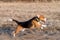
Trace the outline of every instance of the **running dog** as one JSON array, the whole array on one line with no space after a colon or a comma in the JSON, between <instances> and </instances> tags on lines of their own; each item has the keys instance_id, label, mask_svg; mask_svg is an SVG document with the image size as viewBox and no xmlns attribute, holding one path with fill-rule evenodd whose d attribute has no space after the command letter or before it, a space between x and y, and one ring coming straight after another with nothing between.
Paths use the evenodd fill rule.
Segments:
<instances>
[{"instance_id":1,"label":"running dog","mask_svg":"<svg viewBox=\"0 0 60 40\"><path fill-rule=\"evenodd\" d=\"M42 25L46 22L46 18L42 15L39 15L35 16L31 19L27 21L23 22L20 22L14 19L10 19L11 21L15 21L18 25L16 28L16 29L13 33L14 38L20 31L24 31L26 27L27 28L32 29L36 28L41 29L39 28L44 29L42 28L47 26L46 25Z\"/></svg>"}]
</instances>

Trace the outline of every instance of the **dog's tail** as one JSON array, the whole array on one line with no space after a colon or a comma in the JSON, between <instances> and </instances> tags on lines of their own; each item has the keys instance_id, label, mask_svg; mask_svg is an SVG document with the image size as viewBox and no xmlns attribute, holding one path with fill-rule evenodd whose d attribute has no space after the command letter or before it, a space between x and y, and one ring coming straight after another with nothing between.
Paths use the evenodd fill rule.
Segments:
<instances>
[{"instance_id":1,"label":"dog's tail","mask_svg":"<svg viewBox=\"0 0 60 40\"><path fill-rule=\"evenodd\" d=\"M18 25L20 22L14 19L10 18L9 21L13 21L17 23Z\"/></svg>"}]
</instances>

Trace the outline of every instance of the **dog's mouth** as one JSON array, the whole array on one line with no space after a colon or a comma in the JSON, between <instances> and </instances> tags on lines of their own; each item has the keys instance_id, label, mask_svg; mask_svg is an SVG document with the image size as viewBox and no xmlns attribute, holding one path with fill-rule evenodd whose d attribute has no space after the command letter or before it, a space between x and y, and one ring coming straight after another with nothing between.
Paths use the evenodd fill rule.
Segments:
<instances>
[{"instance_id":1,"label":"dog's mouth","mask_svg":"<svg viewBox=\"0 0 60 40\"><path fill-rule=\"evenodd\" d=\"M47 22L45 21L40 21L41 27L41 29L43 29L47 27Z\"/></svg>"}]
</instances>

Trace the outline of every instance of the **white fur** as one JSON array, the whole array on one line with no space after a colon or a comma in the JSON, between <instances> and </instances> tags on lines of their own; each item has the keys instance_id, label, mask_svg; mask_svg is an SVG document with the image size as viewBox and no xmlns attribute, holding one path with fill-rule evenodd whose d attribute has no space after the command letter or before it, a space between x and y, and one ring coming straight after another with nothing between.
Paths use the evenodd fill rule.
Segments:
<instances>
[{"instance_id":1,"label":"white fur","mask_svg":"<svg viewBox=\"0 0 60 40\"><path fill-rule=\"evenodd\" d=\"M38 22L38 25L40 25L40 22Z\"/></svg>"},{"instance_id":2,"label":"white fur","mask_svg":"<svg viewBox=\"0 0 60 40\"><path fill-rule=\"evenodd\" d=\"M47 25L42 25L42 27L47 27Z\"/></svg>"},{"instance_id":3,"label":"white fur","mask_svg":"<svg viewBox=\"0 0 60 40\"><path fill-rule=\"evenodd\" d=\"M22 32L26 30L24 29L26 28L22 29Z\"/></svg>"},{"instance_id":4,"label":"white fur","mask_svg":"<svg viewBox=\"0 0 60 40\"><path fill-rule=\"evenodd\" d=\"M12 32L13 36L14 38L15 36L15 31Z\"/></svg>"},{"instance_id":5,"label":"white fur","mask_svg":"<svg viewBox=\"0 0 60 40\"><path fill-rule=\"evenodd\" d=\"M12 35L15 37L15 34Z\"/></svg>"},{"instance_id":6,"label":"white fur","mask_svg":"<svg viewBox=\"0 0 60 40\"><path fill-rule=\"evenodd\" d=\"M47 25L42 25L41 28L42 29L45 27L47 27Z\"/></svg>"},{"instance_id":7,"label":"white fur","mask_svg":"<svg viewBox=\"0 0 60 40\"><path fill-rule=\"evenodd\" d=\"M43 27L40 28L43 29Z\"/></svg>"},{"instance_id":8,"label":"white fur","mask_svg":"<svg viewBox=\"0 0 60 40\"><path fill-rule=\"evenodd\" d=\"M46 22L46 18L44 18L45 23Z\"/></svg>"},{"instance_id":9,"label":"white fur","mask_svg":"<svg viewBox=\"0 0 60 40\"><path fill-rule=\"evenodd\" d=\"M8 21L12 21L14 20L10 18L9 20L8 18Z\"/></svg>"}]
</instances>

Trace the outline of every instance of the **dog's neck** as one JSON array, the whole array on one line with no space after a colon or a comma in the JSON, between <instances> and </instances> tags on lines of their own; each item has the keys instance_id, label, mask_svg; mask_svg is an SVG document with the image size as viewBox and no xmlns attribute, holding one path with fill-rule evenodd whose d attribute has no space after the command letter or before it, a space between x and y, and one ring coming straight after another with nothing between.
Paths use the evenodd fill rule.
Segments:
<instances>
[{"instance_id":1,"label":"dog's neck","mask_svg":"<svg viewBox=\"0 0 60 40\"><path fill-rule=\"evenodd\" d=\"M31 21L39 17L36 16L31 19L27 21Z\"/></svg>"}]
</instances>

